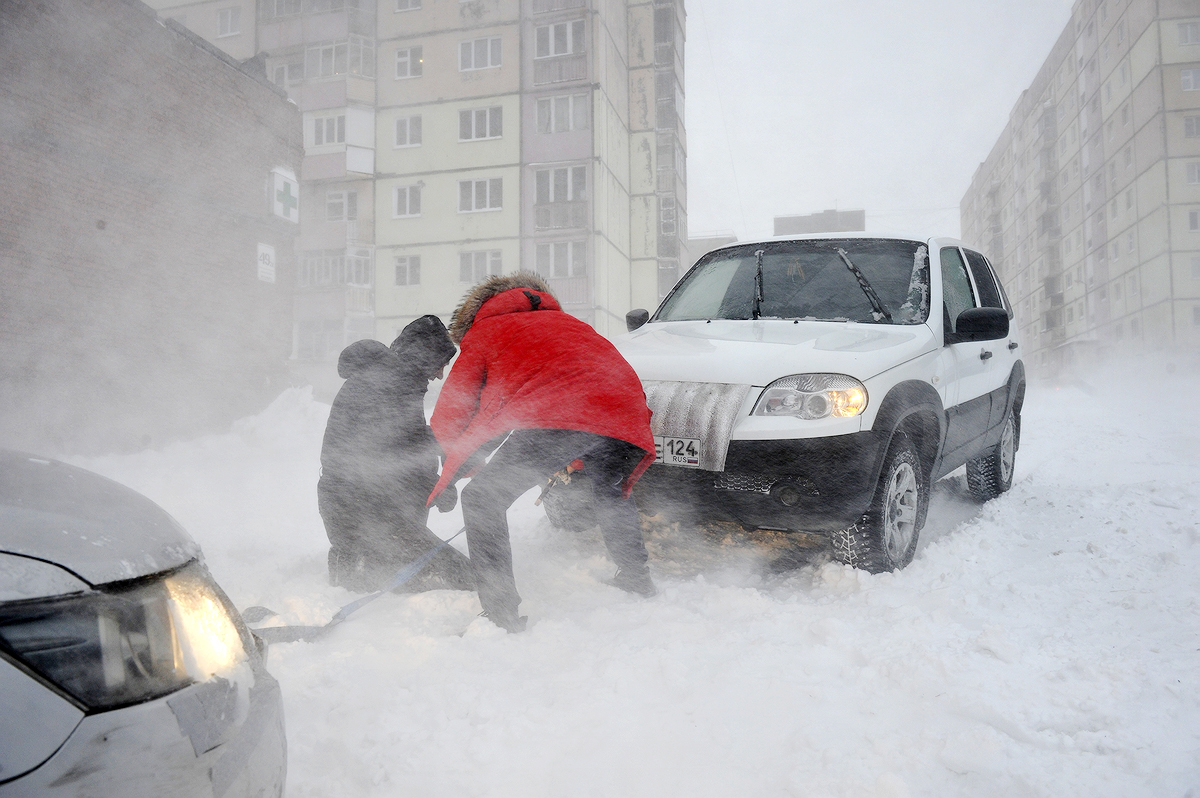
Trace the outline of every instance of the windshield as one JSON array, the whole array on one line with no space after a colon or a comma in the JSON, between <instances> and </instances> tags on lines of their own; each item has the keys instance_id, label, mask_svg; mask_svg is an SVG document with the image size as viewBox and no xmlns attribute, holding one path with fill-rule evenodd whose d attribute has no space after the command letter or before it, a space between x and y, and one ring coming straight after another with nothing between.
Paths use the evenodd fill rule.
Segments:
<instances>
[{"instance_id":1,"label":"windshield","mask_svg":"<svg viewBox=\"0 0 1200 798\"><path fill-rule=\"evenodd\" d=\"M929 308L929 266L927 246L921 242L878 239L823 239L761 243L723 249L702 258L667 298L655 316L655 321L773 318L904 324L921 324L927 319ZM756 286L761 264L761 294L756 302ZM875 308L873 293L882 308Z\"/></svg>"}]
</instances>

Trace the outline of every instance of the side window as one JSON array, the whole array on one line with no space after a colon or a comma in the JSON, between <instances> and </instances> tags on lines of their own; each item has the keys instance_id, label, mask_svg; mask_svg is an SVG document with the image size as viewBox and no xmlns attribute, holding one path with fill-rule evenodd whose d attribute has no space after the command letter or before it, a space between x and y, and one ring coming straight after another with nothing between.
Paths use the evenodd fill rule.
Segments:
<instances>
[{"instance_id":1,"label":"side window","mask_svg":"<svg viewBox=\"0 0 1200 798\"><path fill-rule=\"evenodd\" d=\"M965 310L975 307L975 302L964 262L958 249L954 247L947 247L940 250L944 308L946 315L947 332L955 332L954 326L959 314Z\"/></svg>"},{"instance_id":2,"label":"side window","mask_svg":"<svg viewBox=\"0 0 1200 798\"><path fill-rule=\"evenodd\" d=\"M980 306L987 307L1004 308L998 285L986 260L981 254L968 250L964 250L970 270L980 297Z\"/></svg>"}]
</instances>

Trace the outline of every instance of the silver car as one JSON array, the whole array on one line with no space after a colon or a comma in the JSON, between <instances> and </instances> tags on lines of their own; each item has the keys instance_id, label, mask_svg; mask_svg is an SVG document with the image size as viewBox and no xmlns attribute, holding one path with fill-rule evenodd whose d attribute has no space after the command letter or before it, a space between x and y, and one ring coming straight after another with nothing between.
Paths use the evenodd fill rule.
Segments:
<instances>
[{"instance_id":1,"label":"silver car","mask_svg":"<svg viewBox=\"0 0 1200 798\"><path fill-rule=\"evenodd\" d=\"M138 493L84 469L0 449L0 796L281 796L287 768L281 690L264 666L264 652L203 564L199 547L166 512Z\"/></svg>"}]
</instances>

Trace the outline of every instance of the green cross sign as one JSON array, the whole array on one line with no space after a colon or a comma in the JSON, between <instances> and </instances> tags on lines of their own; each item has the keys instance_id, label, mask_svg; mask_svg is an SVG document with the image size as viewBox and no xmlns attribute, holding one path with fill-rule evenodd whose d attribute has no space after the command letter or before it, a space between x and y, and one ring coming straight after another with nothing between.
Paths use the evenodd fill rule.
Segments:
<instances>
[{"instance_id":1,"label":"green cross sign","mask_svg":"<svg viewBox=\"0 0 1200 798\"><path fill-rule=\"evenodd\" d=\"M277 191L277 200L283 207L283 214L286 218L290 218L294 208L298 207L298 199L292 196L290 188L290 182L285 181L282 190Z\"/></svg>"}]
</instances>

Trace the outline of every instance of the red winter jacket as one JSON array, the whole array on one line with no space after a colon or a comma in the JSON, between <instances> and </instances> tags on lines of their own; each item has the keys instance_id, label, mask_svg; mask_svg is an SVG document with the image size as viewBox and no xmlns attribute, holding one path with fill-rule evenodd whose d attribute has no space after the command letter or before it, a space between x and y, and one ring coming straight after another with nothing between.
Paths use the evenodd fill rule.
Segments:
<instances>
[{"instance_id":1,"label":"red winter jacket","mask_svg":"<svg viewBox=\"0 0 1200 798\"><path fill-rule=\"evenodd\" d=\"M656 455L650 424L650 414L639 378L615 348L587 324L562 311L554 296L534 289L516 288L502 292L483 303L462 340L460 353L440 393L431 420L432 429L445 454L441 478L429 498L428 505L459 476L457 471L485 444L518 429L547 429L582 431L625 441L647 452L625 484L625 497Z\"/></svg>"}]
</instances>

